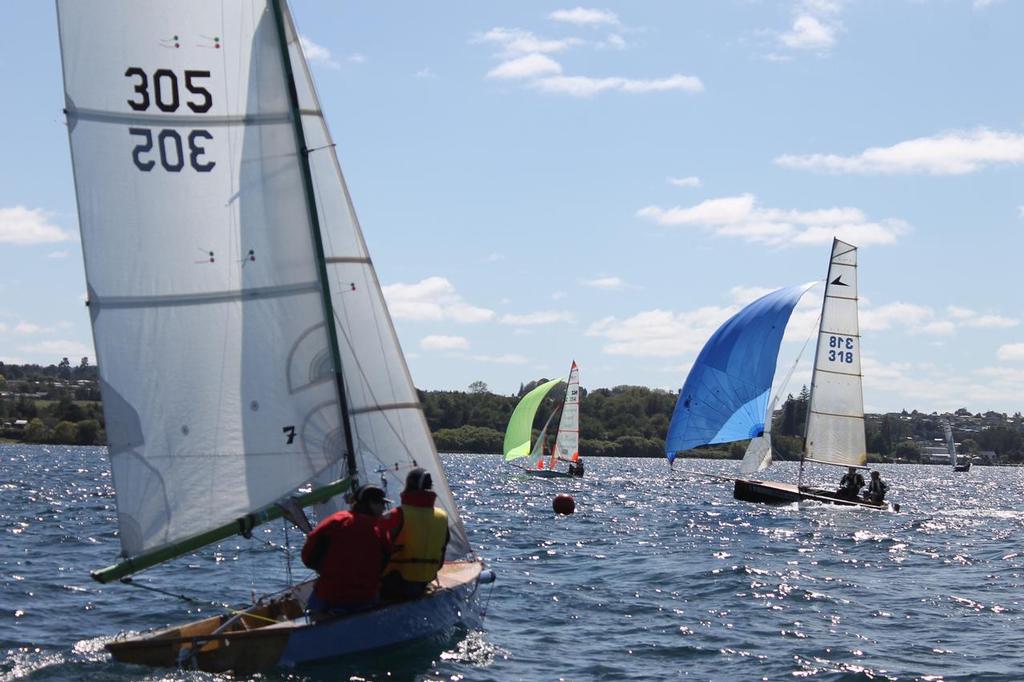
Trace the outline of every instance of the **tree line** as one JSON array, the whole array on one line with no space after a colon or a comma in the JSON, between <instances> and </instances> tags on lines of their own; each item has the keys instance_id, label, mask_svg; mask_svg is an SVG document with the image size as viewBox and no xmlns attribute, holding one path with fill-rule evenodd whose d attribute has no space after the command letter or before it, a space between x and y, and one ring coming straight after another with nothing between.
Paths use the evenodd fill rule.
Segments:
<instances>
[{"instance_id":1,"label":"tree line","mask_svg":"<svg viewBox=\"0 0 1024 682\"><path fill-rule=\"evenodd\" d=\"M24 442L102 445L106 440L96 369L84 357L76 364L66 358L50 366L0 364L0 437ZM580 430L580 453L585 456L664 457L664 441L677 398L676 392L625 385L581 391ZM547 379L542 378L522 385L514 395L493 394L483 381L473 382L466 391L418 391L426 419L440 452L497 453L502 451L505 427L520 398ZM916 442L930 441L941 434L934 416L905 411L901 414L868 415L865 423L869 457L883 461L918 461L920 454ZM976 416L985 426L962 438L961 449L964 453L995 451L997 463L1024 463L1024 438L1021 415L988 414ZM790 394L773 416L772 434L775 459L798 459L802 450L809 394L806 386L794 396ZM742 458L747 442L743 442L699 448L695 456L717 458ZM565 389L557 385L542 402L535 421L534 438L549 414L560 406ZM958 410L956 416L973 417L965 410Z\"/></svg>"}]
</instances>

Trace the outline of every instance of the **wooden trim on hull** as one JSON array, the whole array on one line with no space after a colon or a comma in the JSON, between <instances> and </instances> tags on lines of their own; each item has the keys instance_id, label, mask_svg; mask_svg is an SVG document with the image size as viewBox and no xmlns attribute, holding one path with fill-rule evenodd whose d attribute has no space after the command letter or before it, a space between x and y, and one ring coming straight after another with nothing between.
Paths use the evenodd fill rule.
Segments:
<instances>
[{"instance_id":1,"label":"wooden trim on hull","mask_svg":"<svg viewBox=\"0 0 1024 682\"><path fill-rule=\"evenodd\" d=\"M196 668L209 672L233 672L237 675L247 675L272 666L293 666L304 663L337 657L440 634L459 626L473 627L479 623L480 613L475 600L482 564L478 561L447 562L438 576L438 583L426 596L415 600L389 603L365 612L313 621L304 614L304 605L312 588L312 581L297 585L286 593L238 614L215 616L188 624L142 634L109 643L105 646L115 659L121 662L152 666Z\"/></svg>"},{"instance_id":2,"label":"wooden trim on hull","mask_svg":"<svg viewBox=\"0 0 1024 682\"><path fill-rule=\"evenodd\" d=\"M807 487L801 487L791 484L767 481L758 481L746 479L735 479L734 488L734 498L743 501L770 504L790 504L802 501L812 501L843 506L853 506L881 510L889 510L891 506L887 503L875 504L859 499L855 500L839 497L832 491ZM893 511L899 511L899 505L892 505Z\"/></svg>"}]
</instances>

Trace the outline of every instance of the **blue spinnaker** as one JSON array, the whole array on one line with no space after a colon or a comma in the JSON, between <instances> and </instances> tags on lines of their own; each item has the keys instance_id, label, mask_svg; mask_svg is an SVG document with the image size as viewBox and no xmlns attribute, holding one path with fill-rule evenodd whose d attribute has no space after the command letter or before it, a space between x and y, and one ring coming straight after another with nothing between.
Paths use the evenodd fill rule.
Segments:
<instances>
[{"instance_id":1,"label":"blue spinnaker","mask_svg":"<svg viewBox=\"0 0 1024 682\"><path fill-rule=\"evenodd\" d=\"M702 445L736 441L762 436L781 341L792 312L800 297L816 283L811 283L779 289L758 299L744 308L722 325L710 338L698 356L680 392L666 438L666 454L670 461L680 452Z\"/></svg>"}]
</instances>

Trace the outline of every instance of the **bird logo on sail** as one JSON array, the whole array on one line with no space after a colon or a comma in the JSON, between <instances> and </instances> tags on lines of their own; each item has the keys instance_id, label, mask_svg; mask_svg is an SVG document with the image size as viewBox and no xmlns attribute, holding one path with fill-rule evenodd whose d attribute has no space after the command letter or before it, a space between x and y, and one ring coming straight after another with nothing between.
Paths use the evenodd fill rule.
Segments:
<instances>
[{"instance_id":1,"label":"bird logo on sail","mask_svg":"<svg viewBox=\"0 0 1024 682\"><path fill-rule=\"evenodd\" d=\"M841 281L841 279L842 275L838 275L831 283L833 285L845 286L849 286L849 285Z\"/></svg>"}]
</instances>

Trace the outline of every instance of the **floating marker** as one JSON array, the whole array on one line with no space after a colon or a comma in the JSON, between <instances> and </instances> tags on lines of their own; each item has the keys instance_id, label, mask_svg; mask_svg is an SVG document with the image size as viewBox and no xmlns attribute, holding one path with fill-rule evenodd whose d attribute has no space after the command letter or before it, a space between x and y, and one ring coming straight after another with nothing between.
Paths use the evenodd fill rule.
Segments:
<instances>
[{"instance_id":1,"label":"floating marker","mask_svg":"<svg viewBox=\"0 0 1024 682\"><path fill-rule=\"evenodd\" d=\"M570 515L574 513L575 509L575 502L572 496L564 494L558 494L553 500L552 507L554 512L565 515Z\"/></svg>"}]
</instances>

